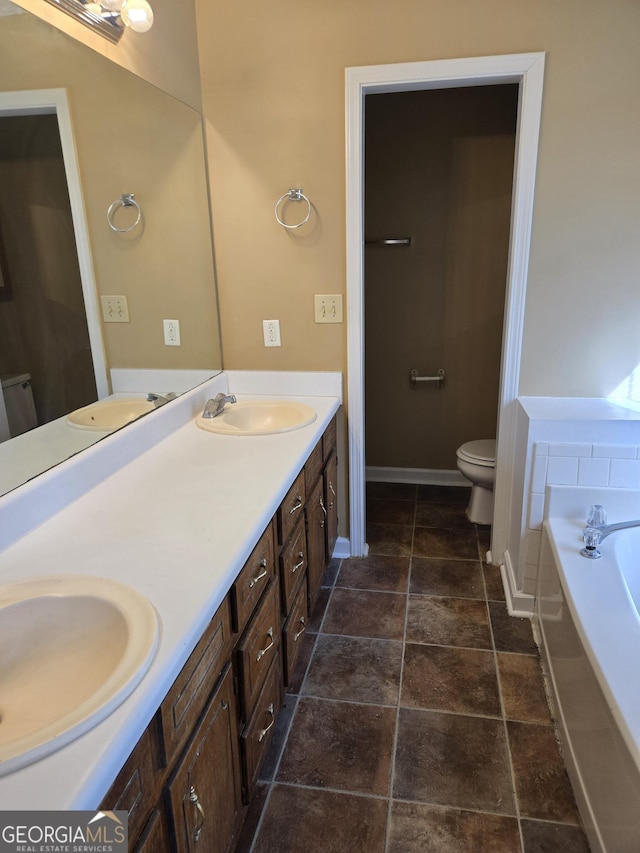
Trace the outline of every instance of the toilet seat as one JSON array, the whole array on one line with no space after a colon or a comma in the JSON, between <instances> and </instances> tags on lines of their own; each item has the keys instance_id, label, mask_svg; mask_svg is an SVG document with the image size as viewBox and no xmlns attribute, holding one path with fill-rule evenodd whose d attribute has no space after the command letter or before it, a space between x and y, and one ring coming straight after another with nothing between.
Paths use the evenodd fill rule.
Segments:
<instances>
[{"instance_id":1,"label":"toilet seat","mask_svg":"<svg viewBox=\"0 0 640 853\"><path fill-rule=\"evenodd\" d=\"M495 469L496 443L495 439L487 439L471 441L463 444L457 449L456 454L458 458L471 464Z\"/></svg>"}]
</instances>

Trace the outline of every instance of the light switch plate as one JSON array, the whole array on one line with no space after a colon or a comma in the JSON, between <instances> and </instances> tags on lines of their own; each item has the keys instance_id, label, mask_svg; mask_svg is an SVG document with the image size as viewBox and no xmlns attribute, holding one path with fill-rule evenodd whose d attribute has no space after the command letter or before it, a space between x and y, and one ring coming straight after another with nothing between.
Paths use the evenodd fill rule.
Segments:
<instances>
[{"instance_id":1,"label":"light switch plate","mask_svg":"<svg viewBox=\"0 0 640 853\"><path fill-rule=\"evenodd\" d=\"M316 294L314 298L315 323L343 323L343 299L342 294Z\"/></svg>"},{"instance_id":2,"label":"light switch plate","mask_svg":"<svg viewBox=\"0 0 640 853\"><path fill-rule=\"evenodd\" d=\"M126 323L130 322L127 298L123 295L103 295L100 297L103 317L105 323L111 322L115 323L117 322Z\"/></svg>"}]
</instances>

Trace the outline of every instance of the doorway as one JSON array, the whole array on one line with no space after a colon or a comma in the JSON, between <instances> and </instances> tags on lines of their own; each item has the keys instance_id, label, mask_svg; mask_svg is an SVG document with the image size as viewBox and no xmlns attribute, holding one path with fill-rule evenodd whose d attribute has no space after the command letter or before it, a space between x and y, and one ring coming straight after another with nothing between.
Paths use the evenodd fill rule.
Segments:
<instances>
[{"instance_id":1,"label":"doorway","mask_svg":"<svg viewBox=\"0 0 640 853\"><path fill-rule=\"evenodd\" d=\"M515 436L515 402L518 392L521 345L541 106L544 53L475 58L347 69L347 269L350 539L352 556L366 554L365 525L365 478L364 431L365 426L364 339L364 108L366 95L515 83L518 87L518 108L511 222L498 406L497 452L494 519L491 547L494 562L500 562L506 548L514 486L511 473Z\"/></svg>"},{"instance_id":2,"label":"doorway","mask_svg":"<svg viewBox=\"0 0 640 853\"><path fill-rule=\"evenodd\" d=\"M44 90L0 94L0 177L0 235L3 244L2 265L3 294L0 303L0 375L26 377L31 383L38 423L29 426L42 425L109 394L97 299L65 90ZM4 430L3 438L12 437Z\"/></svg>"},{"instance_id":3,"label":"doorway","mask_svg":"<svg viewBox=\"0 0 640 853\"><path fill-rule=\"evenodd\" d=\"M366 95L365 111L365 451L367 481L468 485L456 469L456 449L466 441L496 437L502 334L509 241L518 86L511 84Z\"/></svg>"}]
</instances>

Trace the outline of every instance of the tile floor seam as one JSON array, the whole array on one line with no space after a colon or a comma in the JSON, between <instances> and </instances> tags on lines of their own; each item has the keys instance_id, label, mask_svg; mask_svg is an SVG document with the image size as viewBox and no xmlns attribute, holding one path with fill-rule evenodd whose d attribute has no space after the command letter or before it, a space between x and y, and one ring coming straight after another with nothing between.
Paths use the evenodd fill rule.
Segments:
<instances>
[{"instance_id":1,"label":"tile floor seam","mask_svg":"<svg viewBox=\"0 0 640 853\"><path fill-rule=\"evenodd\" d=\"M282 780L276 780L271 784L290 788L310 790L314 791L331 793L341 795L350 795L357 797L368 799L373 799L382 801L386 801L390 798L387 796L370 792L339 788L332 786L312 785L303 784L299 782L295 782Z\"/></svg>"},{"instance_id":2,"label":"tile floor seam","mask_svg":"<svg viewBox=\"0 0 640 853\"><path fill-rule=\"evenodd\" d=\"M509 812L491 811L483 809L466 806L458 806L440 803L436 801L412 799L405 797L395 797L393 802L400 802L420 806L425 805L446 811L455 812L467 812L473 814L502 817L517 821L519 820L514 814ZM469 851L469 853L477 853L474 851ZM549 824L555 822L547 821Z\"/></svg>"},{"instance_id":3,"label":"tile floor seam","mask_svg":"<svg viewBox=\"0 0 640 853\"><path fill-rule=\"evenodd\" d=\"M526 853L521 819L519 798L517 791L515 770L509 737L506 715L506 707L502 687L494 631L488 599L486 595L486 580L483 573L483 584L485 588L485 601L494 658L494 665L501 711L501 716L503 727L512 792L514 804L515 816L517 820L521 853Z\"/></svg>"},{"instance_id":4,"label":"tile floor seam","mask_svg":"<svg viewBox=\"0 0 640 853\"><path fill-rule=\"evenodd\" d=\"M394 732L392 757L390 769L389 790L389 796L384 848L385 853L389 850L392 822L392 815L394 799L395 772L398 743L400 714L402 706L402 693L404 669L404 661L406 645L407 627L409 615L409 608L413 547L415 532L415 523L417 511L417 488L414 504L414 523L412 533L405 597L405 610L398 687L397 706Z\"/></svg>"}]
</instances>

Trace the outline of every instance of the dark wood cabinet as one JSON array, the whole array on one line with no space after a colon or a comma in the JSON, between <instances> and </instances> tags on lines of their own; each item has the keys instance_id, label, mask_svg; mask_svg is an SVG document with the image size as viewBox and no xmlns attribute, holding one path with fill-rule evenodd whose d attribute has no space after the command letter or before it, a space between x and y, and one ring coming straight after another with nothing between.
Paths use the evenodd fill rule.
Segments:
<instances>
[{"instance_id":1,"label":"dark wood cabinet","mask_svg":"<svg viewBox=\"0 0 640 853\"><path fill-rule=\"evenodd\" d=\"M211 698L187 750L175 770L167 786L167 796L171 806L176 848L179 853L205 850L209 853L227 853L233 848L239 828L242 805L242 785L238 741L237 719L231 667L229 666Z\"/></svg>"},{"instance_id":2,"label":"dark wood cabinet","mask_svg":"<svg viewBox=\"0 0 640 853\"><path fill-rule=\"evenodd\" d=\"M311 611L337 538L337 465L334 418L299 473L240 573L99 808L125 810L129 813L129 849L138 853L229 853L233 849L283 702L284 685L289 683Z\"/></svg>"}]
</instances>

